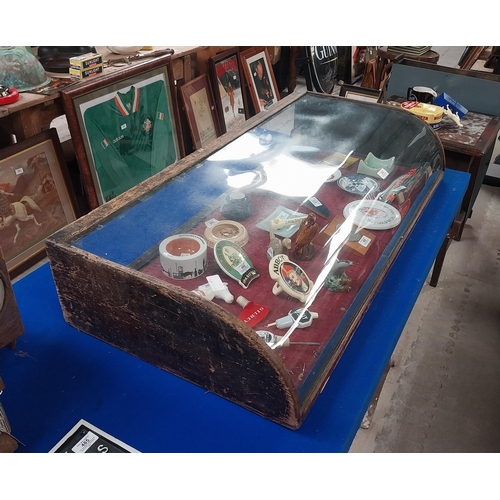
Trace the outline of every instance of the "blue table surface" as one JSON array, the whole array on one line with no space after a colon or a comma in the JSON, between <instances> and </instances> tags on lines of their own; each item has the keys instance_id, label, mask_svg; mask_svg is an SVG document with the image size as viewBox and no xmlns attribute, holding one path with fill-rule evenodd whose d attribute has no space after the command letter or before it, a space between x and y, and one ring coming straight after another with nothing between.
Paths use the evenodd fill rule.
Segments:
<instances>
[{"instance_id":1,"label":"blue table surface","mask_svg":"<svg viewBox=\"0 0 500 500\"><path fill-rule=\"evenodd\" d=\"M394 263L326 386L301 427L294 431L285 428L155 367L69 326L63 319L49 265L44 265L13 285L25 329L14 350L7 347L0 350L0 374L6 387L0 399L11 424L13 435L22 442L17 452L48 452L81 418L142 452L343 452L348 451L445 236L461 202L469 181L469 174L447 169L444 177Z\"/></svg>"}]
</instances>

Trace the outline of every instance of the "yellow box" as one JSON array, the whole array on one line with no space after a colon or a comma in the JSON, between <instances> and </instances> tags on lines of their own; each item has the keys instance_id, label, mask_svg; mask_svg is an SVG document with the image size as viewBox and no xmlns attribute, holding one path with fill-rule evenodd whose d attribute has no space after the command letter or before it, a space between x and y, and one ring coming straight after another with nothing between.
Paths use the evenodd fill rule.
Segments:
<instances>
[{"instance_id":1,"label":"yellow box","mask_svg":"<svg viewBox=\"0 0 500 500\"><path fill-rule=\"evenodd\" d=\"M95 76L103 72L103 64L86 69L82 69L73 67L70 67L69 72L71 77L74 78L83 79L88 77Z\"/></svg>"},{"instance_id":2,"label":"yellow box","mask_svg":"<svg viewBox=\"0 0 500 500\"><path fill-rule=\"evenodd\" d=\"M70 64L71 68L80 69L85 70L83 69L88 69L96 66L103 65L102 54L88 53L79 56L75 56L70 58Z\"/></svg>"}]
</instances>

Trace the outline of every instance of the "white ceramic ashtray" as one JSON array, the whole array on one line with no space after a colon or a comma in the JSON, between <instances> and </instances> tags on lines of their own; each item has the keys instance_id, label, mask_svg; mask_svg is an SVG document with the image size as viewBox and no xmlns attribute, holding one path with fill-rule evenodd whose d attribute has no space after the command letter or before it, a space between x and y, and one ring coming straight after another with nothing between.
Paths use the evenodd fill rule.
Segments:
<instances>
[{"instance_id":1,"label":"white ceramic ashtray","mask_svg":"<svg viewBox=\"0 0 500 500\"><path fill-rule=\"evenodd\" d=\"M373 177L385 179L394 169L395 157L384 160L375 157L370 151L364 160L360 160L358 166L357 173L367 175Z\"/></svg>"},{"instance_id":2,"label":"white ceramic ashtray","mask_svg":"<svg viewBox=\"0 0 500 500\"><path fill-rule=\"evenodd\" d=\"M207 265L207 245L204 239L200 236L189 234L178 234L167 238L162 241L159 246L160 263L164 274L173 279L182 280L193 279L205 272Z\"/></svg>"},{"instance_id":3,"label":"white ceramic ashtray","mask_svg":"<svg viewBox=\"0 0 500 500\"><path fill-rule=\"evenodd\" d=\"M248 242L249 237L246 228L241 224L235 221L229 220L222 220L210 227L207 227L204 233L204 237L207 242L209 247L213 248L218 240L228 240L242 247Z\"/></svg>"}]
</instances>

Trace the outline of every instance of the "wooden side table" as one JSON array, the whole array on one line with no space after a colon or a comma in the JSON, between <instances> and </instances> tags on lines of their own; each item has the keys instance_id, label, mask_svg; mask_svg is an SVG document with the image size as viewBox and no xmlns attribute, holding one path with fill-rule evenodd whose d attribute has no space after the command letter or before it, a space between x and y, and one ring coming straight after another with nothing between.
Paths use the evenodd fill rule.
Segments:
<instances>
[{"instance_id":1,"label":"wooden side table","mask_svg":"<svg viewBox=\"0 0 500 500\"><path fill-rule=\"evenodd\" d=\"M442 142L445 152L446 168L467 172L471 174L469 185L463 199L461 207L441 247L436 259L430 281L430 286L436 286L440 275L447 249L453 240L460 241L467 219L472 216L473 207L485 176L500 126L500 117L472 112L468 112L461 120L463 127L459 129L452 121L444 120L436 132Z\"/></svg>"},{"instance_id":2,"label":"wooden side table","mask_svg":"<svg viewBox=\"0 0 500 500\"><path fill-rule=\"evenodd\" d=\"M444 119L440 128L436 131L443 145L445 152L446 168L469 172L471 176L469 186L463 200L461 210L462 219L457 240L460 240L466 220L471 217L474 204L484 179L497 135L500 129L500 117L469 111L461 120L463 127L459 129L453 122Z\"/></svg>"}]
</instances>

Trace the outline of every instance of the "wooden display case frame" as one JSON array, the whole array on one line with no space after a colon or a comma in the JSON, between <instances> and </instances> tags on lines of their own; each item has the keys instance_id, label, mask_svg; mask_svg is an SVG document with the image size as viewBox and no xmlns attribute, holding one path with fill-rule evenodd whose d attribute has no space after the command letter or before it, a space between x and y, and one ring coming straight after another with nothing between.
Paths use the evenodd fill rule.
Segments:
<instances>
[{"instance_id":1,"label":"wooden display case frame","mask_svg":"<svg viewBox=\"0 0 500 500\"><path fill-rule=\"evenodd\" d=\"M436 188L443 175L442 167L438 168L433 181L423 192L409 222L401 227L390 241L390 252L377 267L377 275L366 284L367 293L344 322L345 328L335 340L335 347L327 352L315 366L314 376L300 395L295 383L276 350L272 349L245 323L220 305L197 296L181 285L170 283L127 265L118 264L74 244L117 216L121 217L127 209L157 193L176 176L189 173L199 164L231 142L308 94L304 92L291 95L278 102L269 113L253 116L241 128L216 139L209 148L197 151L172 166L101 206L48 239L46 243L51 267L65 320L74 327L210 391L285 427L296 429L301 425L343 353L382 282L394 259ZM435 141L440 157L444 157L441 144ZM377 104L355 103L360 106L378 106ZM326 99L341 99L333 96L322 96ZM396 113L407 113L402 110L392 109Z\"/></svg>"}]
</instances>

